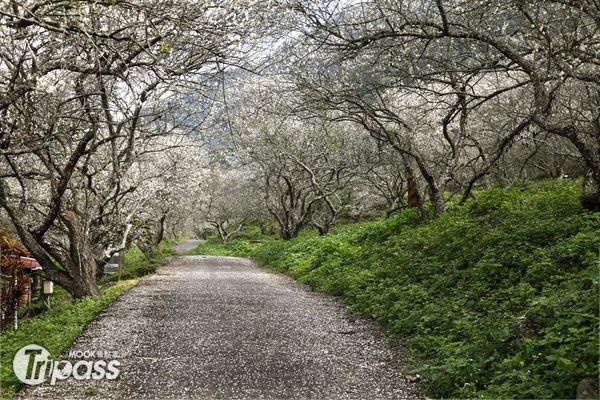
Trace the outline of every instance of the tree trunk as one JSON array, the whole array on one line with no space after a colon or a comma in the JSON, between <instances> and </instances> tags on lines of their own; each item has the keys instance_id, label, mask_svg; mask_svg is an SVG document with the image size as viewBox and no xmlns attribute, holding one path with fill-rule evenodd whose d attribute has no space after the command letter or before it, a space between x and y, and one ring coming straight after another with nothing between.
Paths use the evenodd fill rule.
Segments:
<instances>
[{"instance_id":1,"label":"tree trunk","mask_svg":"<svg viewBox=\"0 0 600 400\"><path fill-rule=\"evenodd\" d=\"M320 236L324 236L328 234L335 226L335 222L336 222L335 216L331 216L331 218L327 219L321 224L316 221L313 219L311 223L318 231Z\"/></svg>"},{"instance_id":2,"label":"tree trunk","mask_svg":"<svg viewBox=\"0 0 600 400\"><path fill-rule=\"evenodd\" d=\"M292 226L288 226L282 225L280 223L280 232L282 239L286 240L290 240L296 237L297 237L301 227L296 225Z\"/></svg>"},{"instance_id":3,"label":"tree trunk","mask_svg":"<svg viewBox=\"0 0 600 400\"><path fill-rule=\"evenodd\" d=\"M156 248L153 246L143 241L138 241L136 244L138 248L143 254L145 259L150 259L154 257L156 253Z\"/></svg>"},{"instance_id":4,"label":"tree trunk","mask_svg":"<svg viewBox=\"0 0 600 400\"><path fill-rule=\"evenodd\" d=\"M286 240L290 240L294 237L292 233L289 228L281 226L281 233L282 239Z\"/></svg>"},{"instance_id":5,"label":"tree trunk","mask_svg":"<svg viewBox=\"0 0 600 400\"><path fill-rule=\"evenodd\" d=\"M137 242L137 246L144 255L145 259L150 259L154 257L157 253L158 248L160 244L164 238L165 230L165 221L168 213L163 213L159 221L158 228L156 232L152 231L150 232L146 241L142 240Z\"/></svg>"},{"instance_id":6,"label":"tree trunk","mask_svg":"<svg viewBox=\"0 0 600 400\"><path fill-rule=\"evenodd\" d=\"M165 233L165 223L168 213L169 212L164 212L159 221L159 228L154 239L154 245L157 246L163 241Z\"/></svg>"},{"instance_id":7,"label":"tree trunk","mask_svg":"<svg viewBox=\"0 0 600 400\"><path fill-rule=\"evenodd\" d=\"M593 170L588 178L584 179L583 186L584 191L581 197L581 203L584 209L591 211L600 212L600 175L596 175ZM588 180L591 180L590 187L590 191L586 191L586 186L588 186Z\"/></svg>"},{"instance_id":8,"label":"tree trunk","mask_svg":"<svg viewBox=\"0 0 600 400\"><path fill-rule=\"evenodd\" d=\"M213 225L217 230L220 240L221 244L226 244L229 238L229 236L223 223L215 222L213 222Z\"/></svg>"},{"instance_id":9,"label":"tree trunk","mask_svg":"<svg viewBox=\"0 0 600 400\"><path fill-rule=\"evenodd\" d=\"M424 222L428 220L427 210L425 209L422 198L420 194L414 178L413 172L411 167L407 163L406 169L408 184L407 197L408 195L407 206L409 207L418 208L419 212L420 212L422 221Z\"/></svg>"},{"instance_id":10,"label":"tree trunk","mask_svg":"<svg viewBox=\"0 0 600 400\"><path fill-rule=\"evenodd\" d=\"M63 214L63 221L67 227L69 236L69 255L66 260L61 260L67 270L62 270L56 266L59 260L56 256L49 253L43 244L43 237L36 237L25 228L25 224L13 209L5 208L9 214L22 242L28 249L43 268L44 277L56 283L72 294L74 298L80 298L88 296L96 297L100 294L95 279L96 265L92 249L85 241L84 231L75 214L71 212Z\"/></svg>"},{"instance_id":11,"label":"tree trunk","mask_svg":"<svg viewBox=\"0 0 600 400\"><path fill-rule=\"evenodd\" d=\"M430 184L429 187L429 192L431 200L435 207L437 217L438 216L439 216L445 212L445 201L442 194L439 189L435 184Z\"/></svg>"},{"instance_id":12,"label":"tree trunk","mask_svg":"<svg viewBox=\"0 0 600 400\"><path fill-rule=\"evenodd\" d=\"M318 223L313 221L312 224L318 231L320 236L324 236L328 234L328 231L327 224L322 224L322 225Z\"/></svg>"},{"instance_id":13,"label":"tree trunk","mask_svg":"<svg viewBox=\"0 0 600 400\"><path fill-rule=\"evenodd\" d=\"M74 298L92 297L96 297L100 295L95 276L96 266L94 258L88 259L87 258L77 262L77 265L71 270L77 271L74 275L73 281L72 294Z\"/></svg>"},{"instance_id":14,"label":"tree trunk","mask_svg":"<svg viewBox=\"0 0 600 400\"><path fill-rule=\"evenodd\" d=\"M75 212L66 212L62 214L62 218L68 230L69 246L69 269L72 279L72 286L69 290L74 298L93 297L97 297L100 293L96 281L96 275L97 265L92 248L86 241L85 231L85 227Z\"/></svg>"}]
</instances>

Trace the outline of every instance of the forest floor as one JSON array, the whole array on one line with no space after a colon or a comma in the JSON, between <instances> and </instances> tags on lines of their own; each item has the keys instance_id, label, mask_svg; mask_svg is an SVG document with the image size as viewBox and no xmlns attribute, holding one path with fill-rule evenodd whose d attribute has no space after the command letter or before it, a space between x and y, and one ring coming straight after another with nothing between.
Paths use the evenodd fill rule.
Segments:
<instances>
[{"instance_id":1,"label":"forest floor","mask_svg":"<svg viewBox=\"0 0 600 400\"><path fill-rule=\"evenodd\" d=\"M28 388L18 394L16 398L108 399L261 398L265 399L310 398L344 399L405 398L417 397L418 393L405 364L404 349L387 341L384 332L373 323L350 315L339 299L326 294L316 293L291 278L262 269L248 259L210 256L172 257L169 264L143 280L104 311L90 324L73 346L57 359L67 359L70 351L109 351L120 363L120 375L114 380L68 380Z\"/></svg>"}]
</instances>

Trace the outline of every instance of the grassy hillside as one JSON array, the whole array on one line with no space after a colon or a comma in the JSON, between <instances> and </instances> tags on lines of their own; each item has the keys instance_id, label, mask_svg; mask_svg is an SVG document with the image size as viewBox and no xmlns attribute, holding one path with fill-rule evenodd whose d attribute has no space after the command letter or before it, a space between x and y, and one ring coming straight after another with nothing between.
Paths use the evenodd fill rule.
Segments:
<instances>
[{"instance_id":1,"label":"grassy hillside","mask_svg":"<svg viewBox=\"0 0 600 400\"><path fill-rule=\"evenodd\" d=\"M289 274L318 290L342 296L352 309L384 324L394 336L407 342L415 369L425 377L423 385L431 396L450 397L573 398L581 378L598 376L599 341L600 213L583 212L579 203L580 190L575 182L552 181L506 189L492 189L479 194L478 199L463 206L451 205L445 215L427 224L421 224L414 210L407 210L389 219L346 226L326 237L307 234L288 242L272 240L257 244L241 239L224 246L209 243L199 248L198 252L253 256L274 270Z\"/></svg>"}]
</instances>

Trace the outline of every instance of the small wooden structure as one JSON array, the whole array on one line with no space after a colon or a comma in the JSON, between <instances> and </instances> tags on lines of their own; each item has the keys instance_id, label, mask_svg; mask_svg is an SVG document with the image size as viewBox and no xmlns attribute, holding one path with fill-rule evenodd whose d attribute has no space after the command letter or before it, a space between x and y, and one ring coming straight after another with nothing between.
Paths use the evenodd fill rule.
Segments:
<instances>
[{"instance_id":1,"label":"small wooden structure","mask_svg":"<svg viewBox=\"0 0 600 400\"><path fill-rule=\"evenodd\" d=\"M34 258L28 257L20 257L19 259L21 268L26 279L26 284L22 295L19 301L19 307L31 304L32 299L40 297L42 287L43 287L42 267Z\"/></svg>"},{"instance_id":2,"label":"small wooden structure","mask_svg":"<svg viewBox=\"0 0 600 400\"><path fill-rule=\"evenodd\" d=\"M18 318L19 310L28 305L32 299L40 296L43 283L42 280L42 269L39 263L34 259L23 245L17 240L5 229L0 229L0 326L4 328L12 324L15 330L18 326Z\"/></svg>"}]
</instances>

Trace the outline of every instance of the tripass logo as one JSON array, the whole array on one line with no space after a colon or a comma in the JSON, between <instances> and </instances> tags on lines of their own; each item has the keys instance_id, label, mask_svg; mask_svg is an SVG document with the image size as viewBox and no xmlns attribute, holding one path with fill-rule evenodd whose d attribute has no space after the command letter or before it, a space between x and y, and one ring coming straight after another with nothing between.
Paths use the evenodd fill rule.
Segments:
<instances>
[{"instance_id":1,"label":"tripass logo","mask_svg":"<svg viewBox=\"0 0 600 400\"><path fill-rule=\"evenodd\" d=\"M118 368L120 365L120 361L114 359L107 361L102 359L92 361L85 358L94 357L97 353L95 351L87 352L76 351L71 352L69 356L75 358L84 358L73 365L70 361L62 360L53 360L48 350L41 346L35 344L31 344L20 349L15 355L13 362L13 369L16 376L20 381L29 385L37 385L42 383L49 379L51 386L55 384L57 380L65 380L71 376L75 379L80 380L87 380L92 379L96 380L107 379L111 380L117 378L120 372ZM106 352L98 352L98 353L109 357L116 353Z\"/></svg>"}]
</instances>

